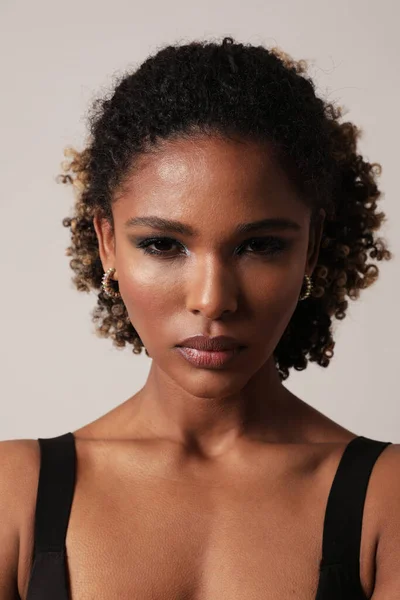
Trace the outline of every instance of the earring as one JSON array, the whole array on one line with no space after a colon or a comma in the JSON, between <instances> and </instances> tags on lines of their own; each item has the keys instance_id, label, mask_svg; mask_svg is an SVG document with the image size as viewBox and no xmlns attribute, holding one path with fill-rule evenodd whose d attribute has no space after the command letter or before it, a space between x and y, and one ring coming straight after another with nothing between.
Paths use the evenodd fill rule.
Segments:
<instances>
[{"instance_id":1,"label":"earring","mask_svg":"<svg viewBox=\"0 0 400 600\"><path fill-rule=\"evenodd\" d=\"M305 273L304 278L306 282L306 286L307 286L306 290L304 294L300 295L299 300L300 301L302 301L308 298L311 294L313 287L313 283L311 277Z\"/></svg>"},{"instance_id":2,"label":"earring","mask_svg":"<svg viewBox=\"0 0 400 600\"><path fill-rule=\"evenodd\" d=\"M113 289L110 282L112 280L112 276L116 269L112 267L111 266L104 274L102 278L102 288L105 294L110 297L113 298L121 298L121 294Z\"/></svg>"}]
</instances>

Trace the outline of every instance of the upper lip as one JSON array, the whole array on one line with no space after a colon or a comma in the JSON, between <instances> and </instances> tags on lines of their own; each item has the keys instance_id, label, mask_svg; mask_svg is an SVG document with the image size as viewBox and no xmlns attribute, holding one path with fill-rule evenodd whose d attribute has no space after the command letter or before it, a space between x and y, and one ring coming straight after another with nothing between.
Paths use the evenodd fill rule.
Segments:
<instances>
[{"instance_id":1,"label":"upper lip","mask_svg":"<svg viewBox=\"0 0 400 600\"><path fill-rule=\"evenodd\" d=\"M187 338L179 343L178 346L181 346L200 350L209 351L220 351L236 349L242 345L235 339L231 337L226 336L208 337L201 335L196 335L191 337Z\"/></svg>"}]
</instances>

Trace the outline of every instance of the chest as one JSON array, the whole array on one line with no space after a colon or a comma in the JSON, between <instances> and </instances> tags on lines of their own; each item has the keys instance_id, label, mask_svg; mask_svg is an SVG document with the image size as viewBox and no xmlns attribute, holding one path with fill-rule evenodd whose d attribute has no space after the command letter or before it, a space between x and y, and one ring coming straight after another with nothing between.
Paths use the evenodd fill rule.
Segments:
<instances>
[{"instance_id":1,"label":"chest","mask_svg":"<svg viewBox=\"0 0 400 600\"><path fill-rule=\"evenodd\" d=\"M254 456L240 469L235 465L215 471L196 465L187 467L177 456L172 460L158 450L151 459L147 453L110 452L108 446L85 454L83 445L79 450L77 475L65 541L67 555L66 568L71 590L70 600L109 600L114 597L123 600L212 600L216 598L250 600L258 598L316 600L327 500L343 449L327 457L321 457L311 449L307 454L291 447L283 456ZM373 489L365 503L361 537L360 578L367 597L372 594L375 572L375 554L378 531ZM26 522L22 528L19 585L22 600L26 599L32 549L34 500Z\"/></svg>"},{"instance_id":2,"label":"chest","mask_svg":"<svg viewBox=\"0 0 400 600\"><path fill-rule=\"evenodd\" d=\"M66 542L72 600L79 600L119 598L123 600L132 598L170 600L212 600L219 598L250 600L262 598L286 599L290 597L306 600L315 598L318 582L325 503L324 493L318 493L318 487L323 488L321 481L310 487L307 480L293 478L289 481L283 478L273 483L266 481L255 484L235 482L230 485L203 486L186 481L138 480L136 486L125 486L109 478L96 484L85 479L85 484L76 487ZM315 490L312 495L307 488Z\"/></svg>"}]
</instances>

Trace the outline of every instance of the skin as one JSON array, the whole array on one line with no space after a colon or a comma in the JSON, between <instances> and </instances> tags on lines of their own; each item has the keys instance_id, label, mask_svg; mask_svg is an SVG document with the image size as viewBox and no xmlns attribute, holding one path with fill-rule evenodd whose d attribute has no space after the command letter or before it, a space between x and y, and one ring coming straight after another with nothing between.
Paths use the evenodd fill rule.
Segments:
<instances>
[{"instance_id":1,"label":"skin","mask_svg":"<svg viewBox=\"0 0 400 600\"><path fill-rule=\"evenodd\" d=\"M309 208L299 199L266 144L200 137L163 143L156 152L141 159L113 205L114 229L99 216L94 220L104 271L113 266L128 313L152 360L145 387L104 416L74 432L78 459L78 474L66 542L72 598L81 600L119 598L208 599L315 598L321 549L324 513L329 490L344 448L356 434L341 427L288 391L279 379L271 355L295 309L305 273L311 275L317 262L324 215L311 228ZM371 477L365 506L361 545L360 578L367 597L376 600L394 600L400 585L396 565L400 558L400 484L394 474L400 472L400 446L393 444L379 457ZM7 573L6 583L0 584L0 600L26 598L33 541L33 519L39 463L37 440L20 440L0 443L0 466L2 456L8 484L0 504L0 518L7 514L9 523L0 571ZM198 369L186 362L174 347L184 338L197 333L234 336L248 347L235 363L220 370ZM196 236L154 230L146 226L125 227L128 219L152 215L177 220L198 230ZM273 229L238 235L233 232L238 224L273 218L291 219L298 229ZM253 252L247 241L260 236L275 236L288 242L281 254L266 256ZM174 258L150 256L137 247L138 239L158 235L174 239L172 244L155 245Z\"/></svg>"},{"instance_id":2,"label":"skin","mask_svg":"<svg viewBox=\"0 0 400 600\"><path fill-rule=\"evenodd\" d=\"M299 435L283 415L304 408L279 381L272 354L296 307L305 273L311 275L317 260L323 224L323 214L314 230L310 226L310 210L298 197L265 148L255 143L237 143L216 138L197 138L166 143L156 154L142 161L113 208L114 232L106 220L96 219L95 224L103 268L117 267L114 275L131 320L153 360L148 379L141 393L142 402L134 418L136 423L150 424L154 436L184 444L195 440L198 454L205 457L222 455L244 440L255 438L264 441L291 441ZM208 335L232 335L248 348L231 366L219 371L193 368L173 349L181 340L197 333ZM197 235L191 236L151 229L147 226L125 227L128 219L153 215L173 219L197 228ZM284 239L288 247L278 256L262 255L248 249L240 255L234 254L237 249L257 235ZM290 219L297 227L297 231L277 227L248 234L234 235L237 224L275 218ZM146 255L137 246L138 239L155 235L171 236L174 241L161 247L169 258Z\"/></svg>"}]
</instances>

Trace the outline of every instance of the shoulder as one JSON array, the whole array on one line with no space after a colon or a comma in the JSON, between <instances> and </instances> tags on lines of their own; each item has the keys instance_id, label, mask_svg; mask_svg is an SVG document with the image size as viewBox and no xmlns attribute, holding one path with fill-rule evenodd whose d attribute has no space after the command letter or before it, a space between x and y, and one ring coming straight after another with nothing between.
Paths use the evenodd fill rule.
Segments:
<instances>
[{"instance_id":1,"label":"shoulder","mask_svg":"<svg viewBox=\"0 0 400 600\"><path fill-rule=\"evenodd\" d=\"M32 470L39 469L40 459L40 451L37 439L15 439L13 440L6 440L0 441L0 485L5 485L10 492L22 489L29 481L32 477Z\"/></svg>"},{"instance_id":2,"label":"shoulder","mask_svg":"<svg viewBox=\"0 0 400 600\"><path fill-rule=\"evenodd\" d=\"M379 505L383 510L380 511L379 520L381 535L381 540L388 535L389 530L397 523L399 536L398 541L400 550L400 444L390 444L381 454L378 459L374 468L372 481L375 492L379 499Z\"/></svg>"},{"instance_id":3,"label":"shoulder","mask_svg":"<svg viewBox=\"0 0 400 600\"><path fill-rule=\"evenodd\" d=\"M378 540L376 554L376 565L375 590L373 596L373 600L380 600L386 598L396 598L400 587L400 571L398 567L400 563L400 444L391 444L382 452L377 461L371 479L371 492L378 525Z\"/></svg>"},{"instance_id":4,"label":"shoulder","mask_svg":"<svg viewBox=\"0 0 400 600\"><path fill-rule=\"evenodd\" d=\"M395 514L400 518L400 444L392 443L384 449L378 458L374 467L371 479L373 490L379 500L379 505L386 510L381 512L379 521L381 530L387 527L388 519Z\"/></svg>"},{"instance_id":5,"label":"shoulder","mask_svg":"<svg viewBox=\"0 0 400 600\"><path fill-rule=\"evenodd\" d=\"M12 597L15 593L21 565L29 561L30 556L26 554L27 539L32 540L33 530L33 519L36 500L37 486L40 463L40 452L37 440L30 439L0 441L0 571L3 575L0 579L0 597Z\"/></svg>"},{"instance_id":6,"label":"shoulder","mask_svg":"<svg viewBox=\"0 0 400 600\"><path fill-rule=\"evenodd\" d=\"M17 519L19 514L19 510L25 505L27 496L37 485L37 480L40 462L40 452L37 440L31 439L19 439L15 440L10 440L0 441L0 490L1 506L0 510L7 511L10 517L13 516Z\"/></svg>"}]
</instances>

